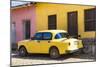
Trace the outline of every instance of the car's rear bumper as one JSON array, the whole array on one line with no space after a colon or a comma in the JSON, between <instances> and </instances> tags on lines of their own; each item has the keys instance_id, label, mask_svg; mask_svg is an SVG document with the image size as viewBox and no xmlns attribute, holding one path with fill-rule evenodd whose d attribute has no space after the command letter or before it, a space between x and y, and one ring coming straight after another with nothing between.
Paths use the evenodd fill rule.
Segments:
<instances>
[{"instance_id":1,"label":"car's rear bumper","mask_svg":"<svg viewBox=\"0 0 100 67\"><path fill-rule=\"evenodd\" d=\"M71 50L67 50L64 52L69 53L73 53L78 51L82 49L83 48L78 48L80 49Z\"/></svg>"}]
</instances>

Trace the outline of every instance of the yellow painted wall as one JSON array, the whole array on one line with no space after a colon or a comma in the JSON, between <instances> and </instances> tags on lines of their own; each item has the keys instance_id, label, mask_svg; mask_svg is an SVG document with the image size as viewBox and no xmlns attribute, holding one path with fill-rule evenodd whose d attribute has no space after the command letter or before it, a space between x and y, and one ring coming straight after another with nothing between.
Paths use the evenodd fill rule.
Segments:
<instances>
[{"instance_id":1,"label":"yellow painted wall","mask_svg":"<svg viewBox=\"0 0 100 67\"><path fill-rule=\"evenodd\" d=\"M36 26L38 32L38 30L44 30L48 29L48 15L52 15L56 14L57 18L57 29L60 29L67 30L67 12L78 11L78 34L81 34L81 37L84 38L94 38L95 36L95 31L89 32L84 32L84 9L88 9L95 8L95 6L88 6L78 5L64 4L59 4L45 3L37 3L36 6L36 24L37 28Z\"/></svg>"}]
</instances>

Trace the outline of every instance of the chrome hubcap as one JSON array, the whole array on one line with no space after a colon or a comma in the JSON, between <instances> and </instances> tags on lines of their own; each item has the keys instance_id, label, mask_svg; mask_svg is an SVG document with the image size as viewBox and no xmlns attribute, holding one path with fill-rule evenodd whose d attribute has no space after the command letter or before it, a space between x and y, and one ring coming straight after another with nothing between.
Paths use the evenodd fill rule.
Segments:
<instances>
[{"instance_id":1,"label":"chrome hubcap","mask_svg":"<svg viewBox=\"0 0 100 67\"><path fill-rule=\"evenodd\" d=\"M56 54L56 52L52 52L52 55L55 56Z\"/></svg>"}]
</instances>

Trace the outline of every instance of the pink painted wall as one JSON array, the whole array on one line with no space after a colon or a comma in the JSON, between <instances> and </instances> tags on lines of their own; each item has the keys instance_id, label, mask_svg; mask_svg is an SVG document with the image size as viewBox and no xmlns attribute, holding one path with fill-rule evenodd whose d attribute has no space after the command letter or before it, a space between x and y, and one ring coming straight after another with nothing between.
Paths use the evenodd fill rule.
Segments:
<instances>
[{"instance_id":1,"label":"pink painted wall","mask_svg":"<svg viewBox=\"0 0 100 67\"><path fill-rule=\"evenodd\" d=\"M11 10L11 23L15 22L16 28L16 42L21 41L19 40L23 40L24 36L23 38L23 20L28 19L30 19L31 23L31 37L32 37L36 30L35 27L36 29L35 24L36 26L35 21L35 13L36 15L35 10L35 6L33 6L35 5L21 8L19 8Z\"/></svg>"}]
</instances>

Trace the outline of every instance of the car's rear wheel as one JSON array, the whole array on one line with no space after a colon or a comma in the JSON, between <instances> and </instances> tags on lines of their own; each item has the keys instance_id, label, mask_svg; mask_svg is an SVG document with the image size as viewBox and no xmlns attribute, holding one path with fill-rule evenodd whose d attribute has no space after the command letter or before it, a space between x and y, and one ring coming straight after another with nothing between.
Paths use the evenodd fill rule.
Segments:
<instances>
[{"instance_id":1,"label":"car's rear wheel","mask_svg":"<svg viewBox=\"0 0 100 67\"><path fill-rule=\"evenodd\" d=\"M72 54L77 55L83 54L83 48L80 49Z\"/></svg>"},{"instance_id":2,"label":"car's rear wheel","mask_svg":"<svg viewBox=\"0 0 100 67\"><path fill-rule=\"evenodd\" d=\"M56 58L60 57L59 50L56 48L54 47L50 49L49 53L51 58L55 59Z\"/></svg>"},{"instance_id":3,"label":"car's rear wheel","mask_svg":"<svg viewBox=\"0 0 100 67\"><path fill-rule=\"evenodd\" d=\"M19 55L22 56L27 56L28 52L27 54L27 51L25 47L21 47L19 50Z\"/></svg>"},{"instance_id":4,"label":"car's rear wheel","mask_svg":"<svg viewBox=\"0 0 100 67\"><path fill-rule=\"evenodd\" d=\"M87 54L91 53L92 49L92 46L90 45L84 45L83 51L86 55Z\"/></svg>"}]
</instances>

